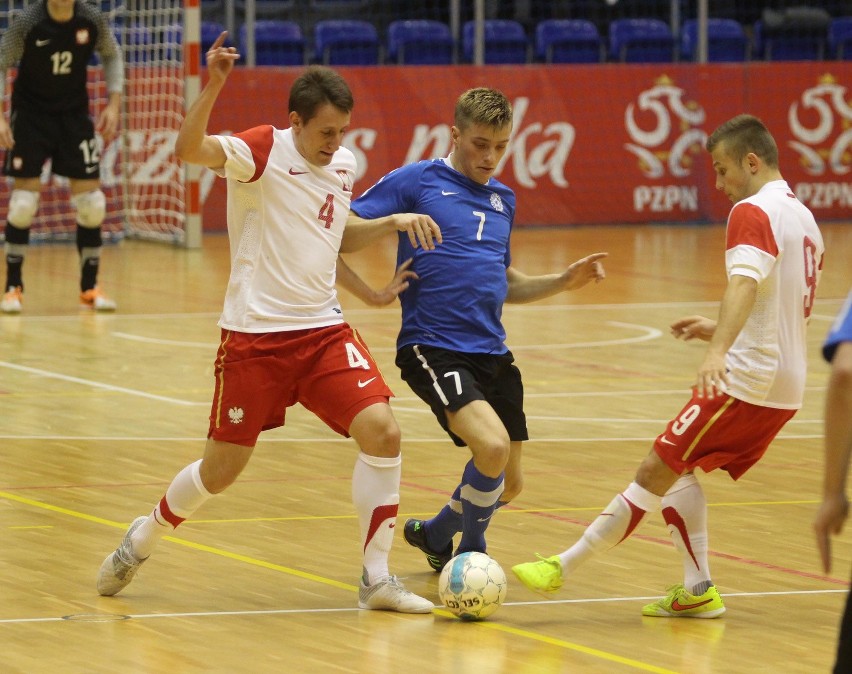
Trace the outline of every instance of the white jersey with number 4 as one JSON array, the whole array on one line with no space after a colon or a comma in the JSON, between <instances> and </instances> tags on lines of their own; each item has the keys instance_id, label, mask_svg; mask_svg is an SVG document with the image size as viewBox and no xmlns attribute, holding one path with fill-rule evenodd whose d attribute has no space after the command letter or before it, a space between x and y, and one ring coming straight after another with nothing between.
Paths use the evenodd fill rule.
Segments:
<instances>
[{"instance_id":1,"label":"white jersey with number 4","mask_svg":"<svg viewBox=\"0 0 852 674\"><path fill-rule=\"evenodd\" d=\"M219 173L227 178L227 223L230 242L231 271L219 327L242 332L271 332L322 327L342 323L343 319L335 288L336 262L350 205L356 165L353 153L342 146L335 154L330 164L322 167L311 164L297 151L291 129L282 130L262 125L231 136L216 136L227 156L225 166Z\"/></svg>"},{"instance_id":2,"label":"white jersey with number 4","mask_svg":"<svg viewBox=\"0 0 852 674\"><path fill-rule=\"evenodd\" d=\"M811 211L795 197L785 181L777 180L765 184L758 193L737 203L730 212L727 225L726 264L728 276L741 275L755 279L759 283L754 308L727 355L727 363L731 383L727 391L731 396L749 403L775 408L796 409L801 408L806 376L806 325L813 306L815 292L823 262L824 242Z\"/></svg>"}]
</instances>

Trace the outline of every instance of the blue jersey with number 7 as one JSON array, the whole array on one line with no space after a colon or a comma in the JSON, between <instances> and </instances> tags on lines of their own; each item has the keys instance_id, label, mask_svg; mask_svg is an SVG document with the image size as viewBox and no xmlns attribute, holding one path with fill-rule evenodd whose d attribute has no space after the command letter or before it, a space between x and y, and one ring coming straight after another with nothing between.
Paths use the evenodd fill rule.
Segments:
<instances>
[{"instance_id":1,"label":"blue jersey with number 7","mask_svg":"<svg viewBox=\"0 0 852 674\"><path fill-rule=\"evenodd\" d=\"M402 325L396 348L411 344L423 344L468 353L506 353L505 332L500 318L508 287L506 271L510 264L510 237L515 211L515 196L512 190L493 178L485 185L473 181L452 167L447 159L432 159L404 166L389 173L352 203L352 211L362 218L369 219L407 212L429 215L440 226L443 242L430 251L412 247L406 233L399 234L397 264L414 257L412 268L418 276L401 295Z\"/></svg>"}]
</instances>

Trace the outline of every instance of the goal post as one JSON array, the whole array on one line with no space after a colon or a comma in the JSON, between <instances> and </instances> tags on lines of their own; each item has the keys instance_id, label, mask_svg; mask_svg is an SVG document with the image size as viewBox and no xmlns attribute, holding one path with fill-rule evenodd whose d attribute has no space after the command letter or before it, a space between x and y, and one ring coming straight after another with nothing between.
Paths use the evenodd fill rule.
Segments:
<instances>
[{"instance_id":1,"label":"goal post","mask_svg":"<svg viewBox=\"0 0 852 674\"><path fill-rule=\"evenodd\" d=\"M119 136L106 146L101 146L101 186L107 198L107 216L103 224L104 241L136 238L166 242L189 247L201 246L201 220L198 183L200 171L184 168L174 155L174 143L187 106L198 96L200 61L200 0L83 0L101 8L122 51L125 64L125 83ZM31 228L32 240L51 241L73 240L76 230L67 179L53 175L48 161L43 170L40 208ZM108 100L100 62L96 57L89 65L90 114L96 119ZM0 32L5 31L16 15L39 0L8 0L0 4ZM0 183L0 218L4 218L12 183L11 179L4 178ZM7 72L5 108L8 113L15 72L12 68Z\"/></svg>"}]
</instances>

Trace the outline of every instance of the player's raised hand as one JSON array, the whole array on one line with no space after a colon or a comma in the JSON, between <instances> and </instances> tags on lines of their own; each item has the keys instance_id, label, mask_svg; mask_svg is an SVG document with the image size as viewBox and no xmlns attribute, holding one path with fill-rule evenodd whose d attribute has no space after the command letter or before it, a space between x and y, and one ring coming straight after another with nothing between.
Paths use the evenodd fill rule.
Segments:
<instances>
[{"instance_id":1,"label":"player's raised hand","mask_svg":"<svg viewBox=\"0 0 852 674\"><path fill-rule=\"evenodd\" d=\"M235 47L225 47L224 42L228 35L227 31L223 31L217 38L211 46L206 55L207 68L211 78L215 77L223 79L227 78L234 66L235 61L239 59L240 55L237 51Z\"/></svg>"},{"instance_id":2,"label":"player's raised hand","mask_svg":"<svg viewBox=\"0 0 852 674\"><path fill-rule=\"evenodd\" d=\"M442 243L442 235L439 225L428 215L412 213L395 214L394 223L398 231L407 233L411 244L413 248L421 247L426 250L434 250L437 244Z\"/></svg>"},{"instance_id":3,"label":"player's raised hand","mask_svg":"<svg viewBox=\"0 0 852 674\"><path fill-rule=\"evenodd\" d=\"M600 282L605 278L606 274L601 260L609 255L605 252L602 252L589 255L571 264L564 275L565 281L565 290L572 290L581 288L591 281Z\"/></svg>"}]
</instances>

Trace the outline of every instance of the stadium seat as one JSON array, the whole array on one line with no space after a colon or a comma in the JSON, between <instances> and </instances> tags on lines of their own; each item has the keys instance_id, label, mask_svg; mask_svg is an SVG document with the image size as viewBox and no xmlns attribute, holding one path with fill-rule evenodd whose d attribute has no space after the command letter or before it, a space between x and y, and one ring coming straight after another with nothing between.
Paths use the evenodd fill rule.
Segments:
<instances>
[{"instance_id":1,"label":"stadium seat","mask_svg":"<svg viewBox=\"0 0 852 674\"><path fill-rule=\"evenodd\" d=\"M323 20L316 23L314 31L315 41L315 58L317 62L327 65L377 65L379 61L379 53L380 49L377 30L373 24L362 20Z\"/></svg>"},{"instance_id":2,"label":"stadium seat","mask_svg":"<svg viewBox=\"0 0 852 674\"><path fill-rule=\"evenodd\" d=\"M748 40L744 28L738 21L731 19L709 18L707 22L707 62L741 62L746 60L748 55ZM680 56L682 61L693 61L698 59L698 20L688 20L683 23L681 34L681 52Z\"/></svg>"},{"instance_id":3,"label":"stadium seat","mask_svg":"<svg viewBox=\"0 0 852 674\"><path fill-rule=\"evenodd\" d=\"M828 45L830 56L838 60L852 60L852 16L834 18L829 25L828 34Z\"/></svg>"},{"instance_id":4,"label":"stadium seat","mask_svg":"<svg viewBox=\"0 0 852 674\"><path fill-rule=\"evenodd\" d=\"M537 60L547 63L596 63L604 60L603 44L599 33L593 22L585 20L571 20L549 19L538 22L535 32L535 52Z\"/></svg>"},{"instance_id":5,"label":"stadium seat","mask_svg":"<svg viewBox=\"0 0 852 674\"><path fill-rule=\"evenodd\" d=\"M390 23L388 27L388 50L387 59L389 63L404 64L453 64L453 41L449 26L442 22L431 20L398 20Z\"/></svg>"},{"instance_id":6,"label":"stadium seat","mask_svg":"<svg viewBox=\"0 0 852 674\"><path fill-rule=\"evenodd\" d=\"M528 61L529 44L522 24L514 20L486 19L484 23L484 64L501 64L524 63ZM463 27L463 52L464 58L468 63L473 61L474 49L475 21L466 21Z\"/></svg>"},{"instance_id":7,"label":"stadium seat","mask_svg":"<svg viewBox=\"0 0 852 674\"><path fill-rule=\"evenodd\" d=\"M761 19L755 22L754 31L756 51L769 61L788 61L821 60L827 55L828 30L831 19L829 13L823 9L812 7L792 7L781 11L764 10Z\"/></svg>"},{"instance_id":8,"label":"stadium seat","mask_svg":"<svg viewBox=\"0 0 852 674\"><path fill-rule=\"evenodd\" d=\"M672 62L674 58L674 38L668 25L660 19L616 19L611 22L609 28L610 60L619 62L634 63L640 62L655 63Z\"/></svg>"},{"instance_id":9,"label":"stadium seat","mask_svg":"<svg viewBox=\"0 0 852 674\"><path fill-rule=\"evenodd\" d=\"M268 65L303 65L305 61L305 42L299 25L293 21L273 20L261 20L255 22L255 62L257 66ZM245 50L247 35L247 27L244 23L240 28L240 46Z\"/></svg>"}]
</instances>

